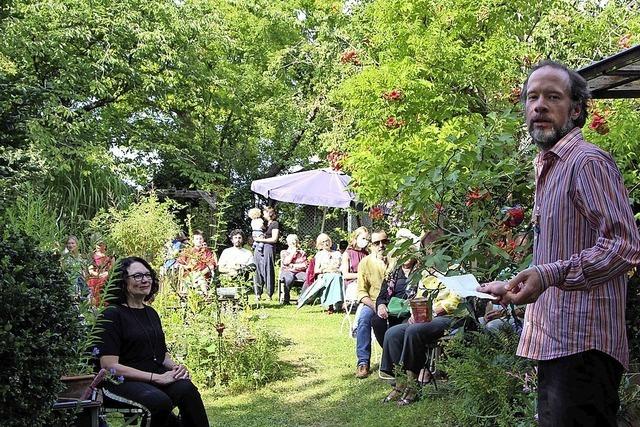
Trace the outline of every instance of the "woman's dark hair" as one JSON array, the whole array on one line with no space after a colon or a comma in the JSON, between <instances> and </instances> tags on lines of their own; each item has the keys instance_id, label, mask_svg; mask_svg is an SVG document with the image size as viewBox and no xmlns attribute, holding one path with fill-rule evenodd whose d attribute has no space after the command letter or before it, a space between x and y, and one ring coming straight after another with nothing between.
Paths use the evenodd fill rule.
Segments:
<instances>
[{"instance_id":1,"label":"woman's dark hair","mask_svg":"<svg viewBox=\"0 0 640 427\"><path fill-rule=\"evenodd\" d=\"M127 257L118 261L114 270L113 271L113 279L110 280L108 302L115 305L127 303L126 295L127 289L126 281L128 274L128 269L132 264L137 262L142 264L148 269L152 276L152 281L150 293L143 299L146 301L150 301L159 290L159 281L156 273L146 260L139 257Z\"/></svg>"},{"instance_id":2,"label":"woman's dark hair","mask_svg":"<svg viewBox=\"0 0 640 427\"><path fill-rule=\"evenodd\" d=\"M269 219L272 220L272 221L277 219L277 213L275 208L270 206L268 206L264 208L263 211L264 212L268 213Z\"/></svg>"},{"instance_id":3,"label":"woman's dark hair","mask_svg":"<svg viewBox=\"0 0 640 427\"><path fill-rule=\"evenodd\" d=\"M529 79L532 73L537 70L544 67L549 67L559 69L567 73L570 81L570 95L573 106L577 106L581 109L579 116L573 120L574 125L582 128L586 122L588 114L588 102L591 96L586 80L580 74L561 63L549 60L546 60L539 63L532 68L529 73L526 80L523 85L521 92L521 102L526 105L527 95L527 87Z\"/></svg>"}]
</instances>

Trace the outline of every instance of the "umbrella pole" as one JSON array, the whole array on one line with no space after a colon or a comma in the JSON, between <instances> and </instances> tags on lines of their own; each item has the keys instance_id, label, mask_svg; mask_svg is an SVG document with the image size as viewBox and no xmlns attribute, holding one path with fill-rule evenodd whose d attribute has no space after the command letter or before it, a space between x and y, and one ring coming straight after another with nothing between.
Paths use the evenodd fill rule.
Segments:
<instances>
[{"instance_id":1,"label":"umbrella pole","mask_svg":"<svg viewBox=\"0 0 640 427\"><path fill-rule=\"evenodd\" d=\"M325 222L326 217L327 207L323 207L323 214L321 226L321 231L319 232L323 233L324 232Z\"/></svg>"}]
</instances>

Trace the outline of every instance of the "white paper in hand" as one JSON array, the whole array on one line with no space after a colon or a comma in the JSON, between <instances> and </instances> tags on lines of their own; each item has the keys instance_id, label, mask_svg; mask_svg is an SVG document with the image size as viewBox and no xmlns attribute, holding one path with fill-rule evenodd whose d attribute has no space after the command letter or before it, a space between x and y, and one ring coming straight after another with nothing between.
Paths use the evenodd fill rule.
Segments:
<instances>
[{"instance_id":1,"label":"white paper in hand","mask_svg":"<svg viewBox=\"0 0 640 427\"><path fill-rule=\"evenodd\" d=\"M476 289L479 285L477 279L471 274L465 274L467 275L452 276L448 277L440 276L438 278L446 287L461 297L477 297L483 299L496 299L493 295L476 291Z\"/></svg>"}]
</instances>

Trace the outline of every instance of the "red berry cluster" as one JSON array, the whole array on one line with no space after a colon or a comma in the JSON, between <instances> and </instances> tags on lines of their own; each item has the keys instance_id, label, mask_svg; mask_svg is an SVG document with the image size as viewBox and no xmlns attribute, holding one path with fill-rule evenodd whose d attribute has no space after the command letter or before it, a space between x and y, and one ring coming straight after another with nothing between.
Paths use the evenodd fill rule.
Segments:
<instances>
[{"instance_id":1,"label":"red berry cluster","mask_svg":"<svg viewBox=\"0 0 640 427\"><path fill-rule=\"evenodd\" d=\"M511 90L509 96L509 100L512 104L516 104L520 101L521 93L521 87L519 86L514 86Z\"/></svg>"},{"instance_id":2,"label":"red berry cluster","mask_svg":"<svg viewBox=\"0 0 640 427\"><path fill-rule=\"evenodd\" d=\"M516 227L521 224L524 219L524 210L521 206L517 206L506 209L506 218L503 224L507 227L512 228Z\"/></svg>"},{"instance_id":3,"label":"red berry cluster","mask_svg":"<svg viewBox=\"0 0 640 427\"><path fill-rule=\"evenodd\" d=\"M402 91L398 89L394 89L386 93L385 91L382 95L382 97L387 101L398 101L403 99L404 95Z\"/></svg>"},{"instance_id":4,"label":"red berry cluster","mask_svg":"<svg viewBox=\"0 0 640 427\"><path fill-rule=\"evenodd\" d=\"M604 135L609 132L609 128L606 120L604 116L597 112L594 112L593 114L591 123L589 124L589 128L593 130L599 134Z\"/></svg>"},{"instance_id":5,"label":"red berry cluster","mask_svg":"<svg viewBox=\"0 0 640 427\"><path fill-rule=\"evenodd\" d=\"M384 123L387 128L391 129L395 129L404 126L406 123L406 121L402 119L397 119L397 118L393 116L389 116Z\"/></svg>"},{"instance_id":6,"label":"red berry cluster","mask_svg":"<svg viewBox=\"0 0 640 427\"><path fill-rule=\"evenodd\" d=\"M618 46L622 49L628 49L631 45L631 43L632 35L627 33L619 39L618 44Z\"/></svg>"},{"instance_id":7,"label":"red berry cluster","mask_svg":"<svg viewBox=\"0 0 640 427\"><path fill-rule=\"evenodd\" d=\"M334 151L329 152L327 155L327 159L332 169L338 171L342 170L343 164L343 162L346 156L344 152L342 152L334 150Z\"/></svg>"},{"instance_id":8,"label":"red berry cluster","mask_svg":"<svg viewBox=\"0 0 640 427\"><path fill-rule=\"evenodd\" d=\"M349 50L342 53L340 60L343 64L351 63L354 65L361 65L361 61L359 59L356 51L354 50Z\"/></svg>"},{"instance_id":9,"label":"red berry cluster","mask_svg":"<svg viewBox=\"0 0 640 427\"><path fill-rule=\"evenodd\" d=\"M472 206L475 202L483 200L488 200L491 198L491 194L487 191L481 191L477 189L472 189L467 195L467 199L465 205L468 207Z\"/></svg>"},{"instance_id":10,"label":"red berry cluster","mask_svg":"<svg viewBox=\"0 0 640 427\"><path fill-rule=\"evenodd\" d=\"M384 213L382 208L378 206L371 208L369 212L369 217L373 220L380 220L384 217Z\"/></svg>"},{"instance_id":11,"label":"red berry cluster","mask_svg":"<svg viewBox=\"0 0 640 427\"><path fill-rule=\"evenodd\" d=\"M500 241L496 243L496 246L504 250L511 255L514 253L518 245L516 241L512 239L507 239L505 243L505 241Z\"/></svg>"}]
</instances>

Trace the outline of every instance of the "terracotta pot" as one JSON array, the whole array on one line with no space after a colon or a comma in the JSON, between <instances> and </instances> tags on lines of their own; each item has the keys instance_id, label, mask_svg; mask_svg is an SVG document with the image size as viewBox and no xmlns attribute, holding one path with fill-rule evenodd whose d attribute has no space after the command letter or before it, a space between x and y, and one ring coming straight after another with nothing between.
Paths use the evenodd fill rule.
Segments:
<instances>
[{"instance_id":1,"label":"terracotta pot","mask_svg":"<svg viewBox=\"0 0 640 427\"><path fill-rule=\"evenodd\" d=\"M65 388L58 396L59 398L70 399L80 399L85 391L91 384L95 376L96 375L89 375L65 376L61 377L61 382L65 384Z\"/></svg>"},{"instance_id":2,"label":"terracotta pot","mask_svg":"<svg viewBox=\"0 0 640 427\"><path fill-rule=\"evenodd\" d=\"M410 305L412 314L415 322L420 323L428 322L432 320L432 313L431 302L429 298L423 297L418 297L410 300Z\"/></svg>"}]
</instances>

